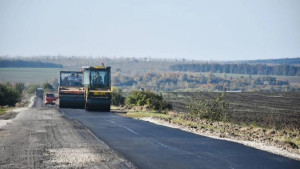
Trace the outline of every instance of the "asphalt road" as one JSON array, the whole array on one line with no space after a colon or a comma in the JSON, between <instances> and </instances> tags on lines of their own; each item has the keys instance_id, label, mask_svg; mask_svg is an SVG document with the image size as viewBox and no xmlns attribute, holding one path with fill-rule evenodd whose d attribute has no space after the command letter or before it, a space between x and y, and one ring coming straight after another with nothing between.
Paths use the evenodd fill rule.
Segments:
<instances>
[{"instance_id":1,"label":"asphalt road","mask_svg":"<svg viewBox=\"0 0 300 169\"><path fill-rule=\"evenodd\" d=\"M300 161L295 160L273 154L245 146L237 143L209 138L179 130L158 125L147 122L124 117L112 113L94 112L90 112L80 109L62 109L65 114L81 123L90 129L96 136L137 166L144 169L150 168L163 169L186 168L191 169L196 168L207 169L205 168L214 169L280 169L300 169Z\"/></svg>"},{"instance_id":2,"label":"asphalt road","mask_svg":"<svg viewBox=\"0 0 300 169\"><path fill-rule=\"evenodd\" d=\"M36 98L32 107L28 108L15 109L0 116L0 169L68 169L72 168L89 169L135 169L136 167L120 156L111 149L104 143L98 139L88 130L80 124L71 120L60 113L55 106L50 105L44 106L41 99Z\"/></svg>"}]
</instances>

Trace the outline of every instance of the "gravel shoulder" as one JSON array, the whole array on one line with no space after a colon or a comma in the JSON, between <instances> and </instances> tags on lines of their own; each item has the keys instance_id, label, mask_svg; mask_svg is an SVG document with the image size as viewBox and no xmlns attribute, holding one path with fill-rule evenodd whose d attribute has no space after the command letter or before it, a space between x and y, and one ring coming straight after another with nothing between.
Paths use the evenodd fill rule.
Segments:
<instances>
[{"instance_id":1,"label":"gravel shoulder","mask_svg":"<svg viewBox=\"0 0 300 169\"><path fill-rule=\"evenodd\" d=\"M107 146L105 143L98 139L87 129L78 123L66 117L54 106L43 106L42 101L39 99L33 98L33 103L30 107L12 111L8 117L0 120L0 168L105 168L125 168L135 168L133 165Z\"/></svg>"}]
</instances>

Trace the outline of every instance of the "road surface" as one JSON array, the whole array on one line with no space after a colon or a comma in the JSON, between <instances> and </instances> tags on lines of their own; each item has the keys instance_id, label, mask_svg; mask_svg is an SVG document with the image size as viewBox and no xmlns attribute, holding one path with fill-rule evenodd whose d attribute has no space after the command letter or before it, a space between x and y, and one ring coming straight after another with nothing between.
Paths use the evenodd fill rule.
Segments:
<instances>
[{"instance_id":1,"label":"road surface","mask_svg":"<svg viewBox=\"0 0 300 169\"><path fill-rule=\"evenodd\" d=\"M112 150L104 143L95 137L91 132L81 125L76 122L69 119L59 112L56 106L43 106L41 99L36 99L33 107L24 109L18 113L7 113L0 117L0 131L0 169L31 168L52 168L78 168L113 169L120 169L118 168L128 169L135 168L133 165L123 158L119 156L116 152ZM7 120L7 118L13 117L17 115L14 119Z\"/></svg>"},{"instance_id":2,"label":"road surface","mask_svg":"<svg viewBox=\"0 0 300 169\"><path fill-rule=\"evenodd\" d=\"M176 168L199 169L257 169L300 169L300 161L295 160L273 154L245 146L237 143L209 138L179 130L158 125L147 122L124 117L112 113L94 112L90 112L80 109L61 109L67 116L78 121L89 128L98 138L102 140L112 148L120 153L126 158L140 168L147 169L172 169Z\"/></svg>"}]
</instances>

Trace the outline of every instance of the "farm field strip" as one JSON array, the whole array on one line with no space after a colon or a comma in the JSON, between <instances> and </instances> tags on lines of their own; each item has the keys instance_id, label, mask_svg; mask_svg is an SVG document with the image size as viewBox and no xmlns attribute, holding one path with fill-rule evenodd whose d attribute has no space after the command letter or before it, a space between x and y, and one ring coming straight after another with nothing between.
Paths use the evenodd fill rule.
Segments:
<instances>
[{"instance_id":1,"label":"farm field strip","mask_svg":"<svg viewBox=\"0 0 300 169\"><path fill-rule=\"evenodd\" d=\"M0 68L0 82L7 82L5 81L14 82L33 83L39 83L45 81L51 80L57 78L58 78L60 69L58 68Z\"/></svg>"},{"instance_id":2,"label":"farm field strip","mask_svg":"<svg viewBox=\"0 0 300 169\"><path fill-rule=\"evenodd\" d=\"M264 93L260 92L258 93L251 92L247 93L226 93L225 99L229 104L229 112L230 120L240 123L247 123L245 124L257 123L263 125L266 121L270 124L274 125L278 125L281 127L285 127L300 128L300 93ZM188 112L186 105L189 101L192 96L200 96L200 98L212 98L220 93L211 93L203 92L199 93L185 92L170 92L164 94L164 98L172 104L175 112ZM180 95L184 96L178 99L179 94Z\"/></svg>"}]
</instances>

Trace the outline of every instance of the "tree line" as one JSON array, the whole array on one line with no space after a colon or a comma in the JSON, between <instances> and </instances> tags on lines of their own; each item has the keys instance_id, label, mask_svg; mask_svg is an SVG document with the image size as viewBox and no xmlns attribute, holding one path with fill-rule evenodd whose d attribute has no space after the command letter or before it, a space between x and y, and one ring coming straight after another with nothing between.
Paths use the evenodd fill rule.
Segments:
<instances>
[{"instance_id":1,"label":"tree line","mask_svg":"<svg viewBox=\"0 0 300 169\"><path fill-rule=\"evenodd\" d=\"M3 68L13 67L24 68L63 68L63 65L59 64L45 62L35 61L16 60L0 60L0 67Z\"/></svg>"},{"instance_id":2,"label":"tree line","mask_svg":"<svg viewBox=\"0 0 300 169\"><path fill-rule=\"evenodd\" d=\"M225 73L219 77L212 73L205 74L197 73L186 73L182 72L164 73L147 73L143 75L128 75L122 74L118 72L118 73L113 74L112 81L113 86L121 87L126 90L135 90L140 88L144 88L148 90L159 91L171 91L193 89L200 89L203 91L213 91L217 90L221 91L226 90L237 91L235 90L247 91L251 91L255 90L262 91L280 91L299 90L297 89L292 89L288 81L284 80L280 80L275 77L270 76L262 77L255 77L257 78L251 76L247 77L242 76L238 78L228 78Z\"/></svg>"},{"instance_id":3,"label":"tree line","mask_svg":"<svg viewBox=\"0 0 300 169\"><path fill-rule=\"evenodd\" d=\"M254 60L238 61L240 63L261 64L283 64L298 65L296 64L300 65L300 59L299 57L297 58L288 58L272 59L268 59Z\"/></svg>"},{"instance_id":4,"label":"tree line","mask_svg":"<svg viewBox=\"0 0 300 169\"><path fill-rule=\"evenodd\" d=\"M170 68L173 71L181 71L198 72L202 72L223 73L239 74L260 75L271 75L290 76L300 76L300 67L291 65L283 64L285 65L275 65L257 64L251 65L253 64L228 64L208 63L203 63L199 64L179 64L171 65Z\"/></svg>"}]
</instances>

